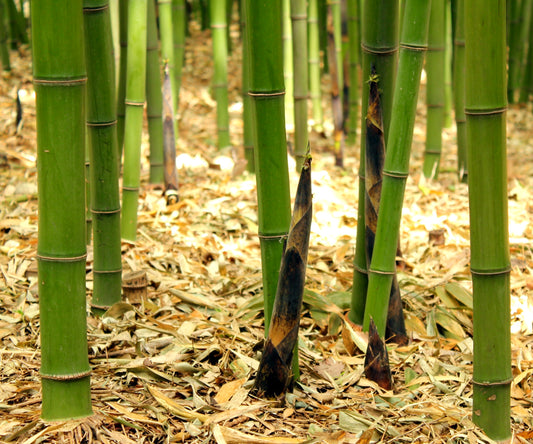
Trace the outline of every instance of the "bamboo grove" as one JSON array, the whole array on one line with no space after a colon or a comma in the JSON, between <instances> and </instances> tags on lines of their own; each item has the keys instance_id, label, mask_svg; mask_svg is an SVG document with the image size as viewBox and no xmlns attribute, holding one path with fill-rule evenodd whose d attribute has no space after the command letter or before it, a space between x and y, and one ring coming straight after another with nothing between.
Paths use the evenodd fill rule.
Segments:
<instances>
[{"instance_id":1,"label":"bamboo grove","mask_svg":"<svg viewBox=\"0 0 533 444\"><path fill-rule=\"evenodd\" d=\"M39 205L38 258L42 362L42 416L46 421L91 415L90 384L85 312L85 264L88 239L94 246L92 309L97 316L121 299L121 241L136 242L144 113L148 116L150 182L164 186L169 204L178 202L179 176L175 165L181 77L188 20L196 20L211 30L213 63L211 90L217 109L217 148L233 151L228 96L228 52L232 51L229 27L237 21L242 51L243 150L249 174L255 174L264 304L265 347L254 388L262 396L278 396L288 391L299 375L297 342L312 217L310 130L324 134L324 102L331 106L335 129L331 145L336 165L343 166L343 144L358 153L358 172L349 172L358 183L356 235L350 310L346 321L370 332L365 365L366 376L381 382L388 371L387 345L408 343L395 261L401 253L400 227L422 71L426 73L427 122L423 174L427 180L438 180L442 150L442 132L452 91L457 134L457 176L469 185L474 316L473 420L495 441L510 438L510 266L507 222L505 121L507 102L527 101L533 88L533 18L530 1L430 0L306 0L195 0L118 0L112 16L108 0L31 0L33 76L37 104ZM0 0L0 20L13 25L0 27L0 52L3 70L10 70L9 46L27 42L24 13L15 0ZM300 180L292 216L287 146L292 146ZM85 223L85 178L87 174L91 226ZM388 374L380 385L390 390L393 383ZM330 97L322 97L327 78ZM85 143L90 167L85 172ZM372 362L383 362L375 375ZM118 41L113 41L112 27L117 30ZM115 67L114 48L119 52Z\"/></svg>"}]
</instances>

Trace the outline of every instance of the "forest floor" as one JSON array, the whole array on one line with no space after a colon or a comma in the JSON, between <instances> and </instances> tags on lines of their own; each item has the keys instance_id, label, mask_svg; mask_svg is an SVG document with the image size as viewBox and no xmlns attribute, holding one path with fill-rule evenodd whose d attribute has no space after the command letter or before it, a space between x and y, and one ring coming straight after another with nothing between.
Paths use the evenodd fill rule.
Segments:
<instances>
[{"instance_id":1,"label":"forest floor","mask_svg":"<svg viewBox=\"0 0 533 444\"><path fill-rule=\"evenodd\" d=\"M12 54L13 70L0 77L0 442L203 443L354 443L358 442L483 443L490 441L472 424L472 301L469 268L469 231L467 187L456 179L455 126L444 130L441 175L431 184L420 177L425 135L424 84L421 93L401 229L401 247L405 263L399 274L410 344L388 348L395 388L385 392L363 376L363 353L348 354L342 336L347 331L342 316L349 307L357 217L358 147L347 147L344 170L333 165L330 105L325 81L326 138L312 133L314 211L300 339L301 378L292 392L276 402L257 399L249 394L260 356L263 335L260 255L254 175L233 173L232 153L216 150L215 104L210 95L211 64L209 32L195 29L188 41L180 103L178 155L180 201L168 208L159 188L148 187L148 163L144 157L137 243L123 243L123 272L146 271L149 284L146 296L130 298L112 307L103 318L88 316L88 334L94 416L83 420L47 424L40 419L39 324L36 265L37 225L36 142L34 97L31 76L31 54L26 48ZM512 428L515 443L533 441L533 233L531 196L533 192L533 128L530 108L512 106L508 113L508 186L512 276ZM229 62L232 141L235 147L242 146L239 49L237 38ZM22 127L15 131L15 95L20 88L24 119ZM429 231L444 229L445 244L433 245L428 242ZM90 247L87 268L88 304L92 282L92 255ZM294 195L298 177L290 160L291 191ZM145 132L143 140L145 154L148 141Z\"/></svg>"}]
</instances>

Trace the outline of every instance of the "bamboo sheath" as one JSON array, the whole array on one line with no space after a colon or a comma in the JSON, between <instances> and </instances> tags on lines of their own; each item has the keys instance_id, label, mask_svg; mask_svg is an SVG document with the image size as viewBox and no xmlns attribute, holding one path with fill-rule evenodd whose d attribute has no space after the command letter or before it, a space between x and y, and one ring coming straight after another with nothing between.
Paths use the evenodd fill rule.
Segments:
<instances>
[{"instance_id":1,"label":"bamboo sheath","mask_svg":"<svg viewBox=\"0 0 533 444\"><path fill-rule=\"evenodd\" d=\"M465 4L466 80L465 103L467 143L468 149L471 256L471 265L474 299L474 323L473 420L492 439L498 441L508 440L511 436L510 423L510 390L512 381L510 323L510 260L508 230L506 147L506 111L507 107L506 88L505 2L469 0Z\"/></svg>"},{"instance_id":2,"label":"bamboo sheath","mask_svg":"<svg viewBox=\"0 0 533 444\"><path fill-rule=\"evenodd\" d=\"M92 413L90 394L90 369L87 352L85 276L86 246L84 167L85 121L85 100L86 76L84 58L82 0L54 1L32 1L32 14L40 19L32 21L33 71L36 96L37 130L37 164L39 195L38 245L37 251L39 292L42 395L42 417L46 420L59 420L87 416Z\"/></svg>"},{"instance_id":3,"label":"bamboo sheath","mask_svg":"<svg viewBox=\"0 0 533 444\"><path fill-rule=\"evenodd\" d=\"M91 169L91 191L90 204L94 236L93 287L92 306L104 309L121 300L121 253L120 230L119 167L116 126L115 83L115 74L108 0L85 0L84 5L85 48L86 54L88 82L87 91L87 126Z\"/></svg>"}]
</instances>

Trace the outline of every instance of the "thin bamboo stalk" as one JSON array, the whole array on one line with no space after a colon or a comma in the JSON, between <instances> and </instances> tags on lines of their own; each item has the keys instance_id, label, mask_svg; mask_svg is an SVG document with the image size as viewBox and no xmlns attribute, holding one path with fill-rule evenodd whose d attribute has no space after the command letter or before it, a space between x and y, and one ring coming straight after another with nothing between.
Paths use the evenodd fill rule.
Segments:
<instances>
[{"instance_id":1,"label":"thin bamboo stalk","mask_svg":"<svg viewBox=\"0 0 533 444\"><path fill-rule=\"evenodd\" d=\"M227 34L226 11L226 0L209 1L211 23L213 47L214 67L213 83L212 85L217 106L217 120L218 142L218 148L221 149L231 146L229 130L228 85L227 62Z\"/></svg>"},{"instance_id":2,"label":"thin bamboo stalk","mask_svg":"<svg viewBox=\"0 0 533 444\"><path fill-rule=\"evenodd\" d=\"M175 50L174 39L173 21L174 19L172 7L172 0L157 0L159 13L159 24L161 47L161 58L168 68L172 91L172 109L175 110L178 108L177 79L175 58L176 54Z\"/></svg>"},{"instance_id":3,"label":"thin bamboo stalk","mask_svg":"<svg viewBox=\"0 0 533 444\"><path fill-rule=\"evenodd\" d=\"M349 110L348 131L347 140L350 145L355 145L356 141L359 114L358 110L359 106L359 50L360 46L359 29L359 4L358 0L347 0L348 24L349 52L348 54L349 62Z\"/></svg>"},{"instance_id":4,"label":"thin bamboo stalk","mask_svg":"<svg viewBox=\"0 0 533 444\"><path fill-rule=\"evenodd\" d=\"M90 369L87 351L85 278L86 251L84 167L85 123L85 99L86 76L84 58L82 0L42 0L31 2L32 14L39 20L32 20L33 73L36 98L37 132L37 164L39 195L38 243L37 248L40 318L42 417L46 420L61 420L89 416L92 412L90 390Z\"/></svg>"},{"instance_id":5,"label":"thin bamboo stalk","mask_svg":"<svg viewBox=\"0 0 533 444\"><path fill-rule=\"evenodd\" d=\"M484 430L488 437L496 441L505 441L511 439L510 418L510 390L513 377L511 367L510 309L510 260L508 230L506 147L506 51L505 28L505 2L470 0L465 2L466 80L465 100L469 174L471 267L473 285L474 307L473 421Z\"/></svg>"},{"instance_id":6,"label":"thin bamboo stalk","mask_svg":"<svg viewBox=\"0 0 533 444\"><path fill-rule=\"evenodd\" d=\"M453 76L454 92L454 102L457 138L457 143L458 175L461 182L466 183L468 178L467 158L466 147L466 118L464 110L465 78L465 59L464 22L464 0L455 0L456 4L456 19L455 26Z\"/></svg>"},{"instance_id":7,"label":"thin bamboo stalk","mask_svg":"<svg viewBox=\"0 0 533 444\"><path fill-rule=\"evenodd\" d=\"M147 0L128 0L128 41L127 62L126 105L124 151L123 192L122 219L121 232L124 239L131 241L136 241L137 223L137 214L140 180L140 164L143 111L145 99L147 27Z\"/></svg>"},{"instance_id":8,"label":"thin bamboo stalk","mask_svg":"<svg viewBox=\"0 0 533 444\"><path fill-rule=\"evenodd\" d=\"M383 179L378 219L373 254L369 269L368 295L365 310L363 329L368 330L371 317L381 338L385 336L389 297L396 266L395 259L398 245L402 206L406 181L408 176L410 151L413 133L421 71L427 46L427 38L430 4L430 0L406 0L404 13L398 70L398 77L392 104L394 111L390 125L390 131L387 142L387 150L383 172Z\"/></svg>"},{"instance_id":9,"label":"thin bamboo stalk","mask_svg":"<svg viewBox=\"0 0 533 444\"><path fill-rule=\"evenodd\" d=\"M9 48L8 44L7 19L7 11L5 5L5 0L0 0L0 55L2 63L2 67L4 71L11 71Z\"/></svg>"},{"instance_id":10,"label":"thin bamboo stalk","mask_svg":"<svg viewBox=\"0 0 533 444\"><path fill-rule=\"evenodd\" d=\"M124 139L125 113L126 82L127 70L127 56L128 34L128 0L119 0L119 41L120 47L119 64L118 77L117 100L117 132L119 159L122 158Z\"/></svg>"},{"instance_id":11,"label":"thin bamboo stalk","mask_svg":"<svg viewBox=\"0 0 533 444\"><path fill-rule=\"evenodd\" d=\"M106 309L121 299L121 249L120 226L119 167L116 127L115 72L109 5L108 0L84 0L84 22L88 81L87 92L87 125L90 159L91 187L90 206L94 236L93 284L92 307L99 309Z\"/></svg>"},{"instance_id":12,"label":"thin bamboo stalk","mask_svg":"<svg viewBox=\"0 0 533 444\"><path fill-rule=\"evenodd\" d=\"M444 0L432 0L428 42L428 51L426 59L427 89L426 88L427 108L426 141L424 157L423 173L426 178L435 179L438 177L441 153L442 149L442 131L444 120L444 104L445 98L444 93L445 49L445 25Z\"/></svg>"},{"instance_id":13,"label":"thin bamboo stalk","mask_svg":"<svg viewBox=\"0 0 533 444\"><path fill-rule=\"evenodd\" d=\"M293 47L293 58L294 88L293 92L294 102L294 153L296 161L296 170L300 172L308 151L308 109L307 105L308 97L308 79L309 75L308 64L307 15L307 4L306 0L291 0L292 41Z\"/></svg>"},{"instance_id":14,"label":"thin bamboo stalk","mask_svg":"<svg viewBox=\"0 0 533 444\"><path fill-rule=\"evenodd\" d=\"M254 144L258 202L259 232L261 248L265 321L265 329L268 330L277 287L282 254L290 223L290 194L286 146L283 75L281 29L281 0L245 0L248 27L249 53L251 57L250 72L250 91L254 120Z\"/></svg>"},{"instance_id":15,"label":"thin bamboo stalk","mask_svg":"<svg viewBox=\"0 0 533 444\"><path fill-rule=\"evenodd\" d=\"M175 115L178 115L179 93L181 85L182 71L184 62L186 27L187 20L186 15L185 0L172 0L174 44L174 61L175 65L176 107L174 110ZM179 127L175 124L175 132ZM176 140L179 136L177 132L176 132Z\"/></svg>"},{"instance_id":16,"label":"thin bamboo stalk","mask_svg":"<svg viewBox=\"0 0 533 444\"><path fill-rule=\"evenodd\" d=\"M248 93L249 92L250 76L250 56L248 48L249 41L248 36L249 29L246 21L245 2L241 0L241 9L240 13L241 21L242 45L242 90L243 112L243 139L244 155L247 162L246 169L251 173L255 172L255 170L253 136L253 121L251 99Z\"/></svg>"},{"instance_id":17,"label":"thin bamboo stalk","mask_svg":"<svg viewBox=\"0 0 533 444\"><path fill-rule=\"evenodd\" d=\"M285 101L285 122L287 131L291 133L294 131L294 80L293 47L292 40L293 36L292 31L292 22L290 18L291 10L291 0L282 0L282 24L283 46L283 63L284 81L286 94Z\"/></svg>"},{"instance_id":18,"label":"thin bamboo stalk","mask_svg":"<svg viewBox=\"0 0 533 444\"><path fill-rule=\"evenodd\" d=\"M148 0L147 19L147 43L146 66L146 113L148 124L148 129L150 149L149 161L150 165L150 170L149 181L153 184L162 184L164 180L163 151L163 122L162 111L163 107L161 73L159 51L159 42L158 37L155 4L154 0ZM169 2L164 5L168 8L167 14L171 13ZM162 27L161 33L170 31ZM164 20L160 17L160 22L165 22L168 18ZM170 41L171 50L173 50L172 45Z\"/></svg>"},{"instance_id":19,"label":"thin bamboo stalk","mask_svg":"<svg viewBox=\"0 0 533 444\"><path fill-rule=\"evenodd\" d=\"M320 56L319 24L318 11L318 4L319 0L309 0L308 7L308 48L309 80L309 95L312 105L313 127L319 133L323 133L323 115L321 99L321 79Z\"/></svg>"}]
</instances>

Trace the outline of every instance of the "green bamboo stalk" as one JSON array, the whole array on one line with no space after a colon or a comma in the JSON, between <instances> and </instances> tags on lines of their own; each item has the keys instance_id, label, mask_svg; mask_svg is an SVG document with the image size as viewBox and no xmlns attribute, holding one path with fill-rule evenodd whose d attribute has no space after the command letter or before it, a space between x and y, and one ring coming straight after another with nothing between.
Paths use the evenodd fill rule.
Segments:
<instances>
[{"instance_id":1,"label":"green bamboo stalk","mask_svg":"<svg viewBox=\"0 0 533 444\"><path fill-rule=\"evenodd\" d=\"M444 0L432 0L428 42L428 51L426 59L427 89L426 88L427 110L426 139L424 158L423 173L426 178L434 179L438 178L440 160L442 148L442 131L444 120L444 89L445 53L444 49L445 45L445 27Z\"/></svg>"},{"instance_id":2,"label":"green bamboo stalk","mask_svg":"<svg viewBox=\"0 0 533 444\"><path fill-rule=\"evenodd\" d=\"M117 132L119 159L121 159L123 150L124 140L125 112L126 79L127 69L128 21L128 0L119 0L119 41L120 47L119 62L118 77L117 100Z\"/></svg>"},{"instance_id":3,"label":"green bamboo stalk","mask_svg":"<svg viewBox=\"0 0 533 444\"><path fill-rule=\"evenodd\" d=\"M174 116L172 91L170 71L166 64L164 68L163 93L163 106L164 152L164 194L166 198L167 205L175 204L179 200L178 187L178 178L176 166L176 140L174 132L175 122Z\"/></svg>"},{"instance_id":4,"label":"green bamboo stalk","mask_svg":"<svg viewBox=\"0 0 533 444\"><path fill-rule=\"evenodd\" d=\"M159 51L159 45L154 0L148 0L147 21L146 87L146 112L148 124L148 129L150 149L149 161L150 165L149 181L153 184L162 184L164 180L163 151L163 122L162 111L163 107L161 73ZM167 1L164 5L160 5L160 18L161 34L170 32L162 24L170 18L163 18L161 14L161 9L167 9L166 14L171 13L170 5ZM172 42L170 42L170 50L173 51Z\"/></svg>"},{"instance_id":5,"label":"green bamboo stalk","mask_svg":"<svg viewBox=\"0 0 533 444\"><path fill-rule=\"evenodd\" d=\"M90 163L90 146L89 135L86 131L85 140L85 203L86 201L85 208L86 232L86 243L88 246L91 244L92 236L92 213L90 208L91 190L91 181L90 176L91 172Z\"/></svg>"},{"instance_id":6,"label":"green bamboo stalk","mask_svg":"<svg viewBox=\"0 0 533 444\"><path fill-rule=\"evenodd\" d=\"M308 67L307 4L306 0L291 0L290 4L291 10L293 57L294 89L293 91L294 103L294 152L296 163L296 170L300 172L308 151L308 109L307 105L308 97L308 84L309 72Z\"/></svg>"},{"instance_id":7,"label":"green bamboo stalk","mask_svg":"<svg viewBox=\"0 0 533 444\"><path fill-rule=\"evenodd\" d=\"M278 281L281 260L284 244L290 226L290 196L284 114L284 93L282 55L282 47L281 0L246 0L250 63L250 91L254 120L254 138L259 226L259 233L261 248L265 321L265 330L268 330Z\"/></svg>"},{"instance_id":8,"label":"green bamboo stalk","mask_svg":"<svg viewBox=\"0 0 533 444\"><path fill-rule=\"evenodd\" d=\"M12 48L16 49L19 43L28 43L28 37L26 31L26 21L24 17L22 7L20 11L19 11L14 1L15 0L7 0L7 7L10 21L10 25L12 42Z\"/></svg>"},{"instance_id":9,"label":"green bamboo stalk","mask_svg":"<svg viewBox=\"0 0 533 444\"><path fill-rule=\"evenodd\" d=\"M122 192L123 199L121 232L124 239L131 241L136 241L137 221L137 211L140 181L140 165L143 110L145 99L146 69L147 23L147 0L128 0L128 33L126 93L125 102L126 106L124 148L124 164Z\"/></svg>"},{"instance_id":10,"label":"green bamboo stalk","mask_svg":"<svg viewBox=\"0 0 533 444\"><path fill-rule=\"evenodd\" d=\"M214 67L213 83L212 85L217 106L217 118L218 148L223 149L230 146L228 97L227 48L226 0L209 1L213 47Z\"/></svg>"},{"instance_id":11,"label":"green bamboo stalk","mask_svg":"<svg viewBox=\"0 0 533 444\"><path fill-rule=\"evenodd\" d=\"M509 25L509 34L508 36L509 48L508 52L509 56L508 60L509 80L507 86L508 90L507 93L508 103L514 103L515 99L515 93L517 86L517 77L516 73L520 70L521 59L520 50L522 44L520 40L521 32L521 28L523 27L524 19L521 9L526 0L513 0L509 2L510 6Z\"/></svg>"},{"instance_id":12,"label":"green bamboo stalk","mask_svg":"<svg viewBox=\"0 0 533 444\"><path fill-rule=\"evenodd\" d=\"M318 10L318 6L319 0L309 0L308 7L308 53L309 75L309 95L312 105L313 127L318 133L323 133L323 115L321 99L321 79L320 56L320 42Z\"/></svg>"},{"instance_id":13,"label":"green bamboo stalk","mask_svg":"<svg viewBox=\"0 0 533 444\"><path fill-rule=\"evenodd\" d=\"M455 28L453 74L455 119L456 123L457 143L458 175L461 182L466 183L468 178L467 158L466 147L466 117L464 111L465 77L465 59L464 22L464 0L455 0L456 4L456 17Z\"/></svg>"},{"instance_id":14,"label":"green bamboo stalk","mask_svg":"<svg viewBox=\"0 0 533 444\"><path fill-rule=\"evenodd\" d=\"M533 93L533 26L529 26L528 43L528 48L526 60L526 65L524 75L523 82L521 86L520 99L520 103L525 103L529 102L530 98Z\"/></svg>"},{"instance_id":15,"label":"green bamboo stalk","mask_svg":"<svg viewBox=\"0 0 533 444\"><path fill-rule=\"evenodd\" d=\"M452 44L453 46L452 37L452 23L451 4L451 0L444 0L445 20L444 30L445 34L444 63L444 109L443 126L449 129L452 125L452 104L453 100L452 83Z\"/></svg>"},{"instance_id":16,"label":"green bamboo stalk","mask_svg":"<svg viewBox=\"0 0 533 444\"><path fill-rule=\"evenodd\" d=\"M350 145L355 145L356 141L357 130L359 114L358 112L359 102L359 50L360 46L359 29L359 4L358 0L347 0L348 24L349 52L349 110L348 131L347 140Z\"/></svg>"},{"instance_id":17,"label":"green bamboo stalk","mask_svg":"<svg viewBox=\"0 0 533 444\"><path fill-rule=\"evenodd\" d=\"M471 265L474 299L473 421L493 440L506 441L511 438L510 419L510 390L513 377L511 369L510 308L510 260L508 230L506 147L506 51L505 28L505 2L471 0L465 2L466 78L465 96L469 176Z\"/></svg>"},{"instance_id":18,"label":"green bamboo stalk","mask_svg":"<svg viewBox=\"0 0 533 444\"><path fill-rule=\"evenodd\" d=\"M340 0L328 0L333 21L333 31L335 51L337 66L337 80L339 88L340 99L341 105L344 100L343 93L344 77L343 62L342 25L341 2Z\"/></svg>"},{"instance_id":19,"label":"green bamboo stalk","mask_svg":"<svg viewBox=\"0 0 533 444\"><path fill-rule=\"evenodd\" d=\"M11 71L9 48L8 42L7 21L7 11L5 5L5 0L0 0L0 54L2 65L4 71Z\"/></svg>"},{"instance_id":20,"label":"green bamboo stalk","mask_svg":"<svg viewBox=\"0 0 533 444\"><path fill-rule=\"evenodd\" d=\"M294 96L293 47L292 40L293 36L292 31L292 23L290 18L291 10L291 0L282 0L282 18L283 52L283 66L285 89L286 93L285 100L285 120L287 131L292 133L294 130Z\"/></svg>"},{"instance_id":21,"label":"green bamboo stalk","mask_svg":"<svg viewBox=\"0 0 533 444\"><path fill-rule=\"evenodd\" d=\"M40 318L42 417L46 420L61 420L89 416L92 412L90 390L90 369L87 350L85 277L86 252L84 164L85 126L85 95L86 77L84 60L82 0L32 1L32 15L40 19L32 21L33 73L36 96L37 134L37 162L39 197L38 244L37 248Z\"/></svg>"},{"instance_id":22,"label":"green bamboo stalk","mask_svg":"<svg viewBox=\"0 0 533 444\"><path fill-rule=\"evenodd\" d=\"M241 9L240 13L241 21L242 45L242 90L243 112L243 137L244 155L247 162L246 170L252 173L256 171L255 170L253 136L253 119L251 101L249 94L250 74L250 56L248 48L249 43L247 34L249 31L246 19L245 7L246 5L244 1L241 1Z\"/></svg>"},{"instance_id":23,"label":"green bamboo stalk","mask_svg":"<svg viewBox=\"0 0 533 444\"><path fill-rule=\"evenodd\" d=\"M421 71L427 46L427 39L430 5L430 0L406 0L403 21L397 82L394 94L392 106L394 110L390 125L390 130L387 142L387 150L383 172L383 179L378 219L372 260L369 267L368 295L365 308L363 328L368 330L371 317L381 338L385 336L389 297L396 266L395 261L399 237L399 232L406 180L408 176L410 151L413 133Z\"/></svg>"},{"instance_id":24,"label":"green bamboo stalk","mask_svg":"<svg viewBox=\"0 0 533 444\"><path fill-rule=\"evenodd\" d=\"M531 23L533 0L522 0L522 25L520 30L520 34L518 54L520 61L518 68L515 73L516 78L515 82L516 88L519 93L519 103L526 103L526 100L521 100L524 95L522 92L522 88L524 81L525 73L527 69L527 52L528 48L526 44L528 41Z\"/></svg>"},{"instance_id":25,"label":"green bamboo stalk","mask_svg":"<svg viewBox=\"0 0 533 444\"><path fill-rule=\"evenodd\" d=\"M176 108L173 109L176 116L178 113L179 97L179 93L181 85L182 71L184 62L185 44L186 31L187 27L186 25L187 21L186 15L185 0L172 0L173 30L174 36L173 40L174 42L174 62L175 64ZM178 134L177 132L178 128L175 124L176 138L178 138Z\"/></svg>"},{"instance_id":26,"label":"green bamboo stalk","mask_svg":"<svg viewBox=\"0 0 533 444\"><path fill-rule=\"evenodd\" d=\"M159 11L159 23L161 46L161 58L168 68L172 91L173 107L172 107L175 111L178 107L178 98L176 80L177 80L176 71L175 55L174 37L173 22L174 18L172 6L172 0L157 0Z\"/></svg>"},{"instance_id":27,"label":"green bamboo stalk","mask_svg":"<svg viewBox=\"0 0 533 444\"><path fill-rule=\"evenodd\" d=\"M361 40L362 54L362 79L370 79L371 66L374 66L379 77L381 91L380 95L383 112L383 125L386 142L388 137L398 53L399 9L399 2L395 0L383 0L377 1L365 0L363 7ZM354 262L354 271L350 319L357 324L363 324L368 282L365 241L365 214L364 210L365 190L365 158L366 142L365 113L361 113L361 139L359 173L358 212L357 232ZM361 109L366 110L368 106L368 88L363 88L361 100Z\"/></svg>"},{"instance_id":28,"label":"green bamboo stalk","mask_svg":"<svg viewBox=\"0 0 533 444\"><path fill-rule=\"evenodd\" d=\"M93 284L92 307L104 310L121 300L121 255L119 177L119 163L116 132L115 73L110 13L108 0L84 0L84 22L88 81L87 92L87 129L89 138L91 196L90 203L94 236Z\"/></svg>"}]
</instances>

